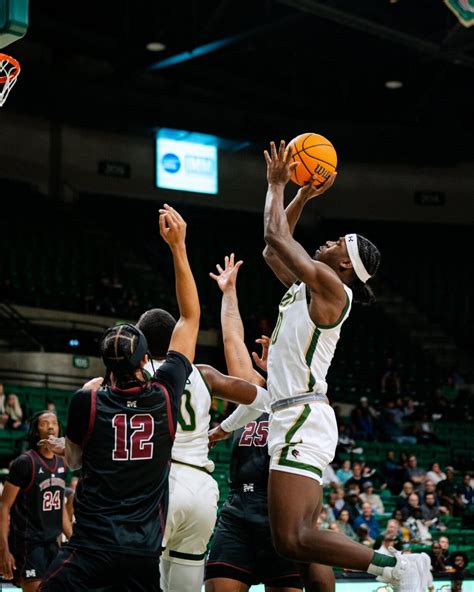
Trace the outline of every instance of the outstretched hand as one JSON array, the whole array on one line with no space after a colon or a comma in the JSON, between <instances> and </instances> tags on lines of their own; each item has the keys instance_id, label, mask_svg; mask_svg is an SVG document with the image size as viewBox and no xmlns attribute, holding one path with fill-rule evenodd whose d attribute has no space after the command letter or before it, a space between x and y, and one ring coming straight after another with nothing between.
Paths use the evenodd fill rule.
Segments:
<instances>
[{"instance_id":1,"label":"outstretched hand","mask_svg":"<svg viewBox=\"0 0 474 592\"><path fill-rule=\"evenodd\" d=\"M217 274L209 273L209 276L216 281L220 289L224 292L231 289L235 289L236 285L238 271L243 263L242 259L234 263L234 252L229 256L225 256L224 263L224 269L218 264L216 264Z\"/></svg>"},{"instance_id":2,"label":"outstretched hand","mask_svg":"<svg viewBox=\"0 0 474 592\"><path fill-rule=\"evenodd\" d=\"M159 211L159 222L160 234L165 241L170 247L172 249L179 245L185 245L186 229L186 223L180 214L173 208L167 204L165 204Z\"/></svg>"},{"instance_id":3,"label":"outstretched hand","mask_svg":"<svg viewBox=\"0 0 474 592\"><path fill-rule=\"evenodd\" d=\"M287 147L285 141L282 140L277 151L274 141L270 142L270 153L266 150L264 151L264 155L267 165L267 180L269 185L286 185L290 179L293 171L300 164L296 161L291 163L292 149L291 145Z\"/></svg>"},{"instance_id":4,"label":"outstretched hand","mask_svg":"<svg viewBox=\"0 0 474 592\"><path fill-rule=\"evenodd\" d=\"M252 352L252 356L253 360L257 367L267 373L267 366L268 352L270 344L270 339L268 336L262 335L261 338L254 340L262 346L262 351L260 357L256 352Z\"/></svg>"}]
</instances>

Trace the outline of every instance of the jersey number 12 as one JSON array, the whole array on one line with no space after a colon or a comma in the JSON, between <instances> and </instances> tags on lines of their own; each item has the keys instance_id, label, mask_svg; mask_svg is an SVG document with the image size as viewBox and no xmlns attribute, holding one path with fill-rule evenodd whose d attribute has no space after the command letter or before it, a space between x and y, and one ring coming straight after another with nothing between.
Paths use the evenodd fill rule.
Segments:
<instances>
[{"instance_id":1,"label":"jersey number 12","mask_svg":"<svg viewBox=\"0 0 474 592\"><path fill-rule=\"evenodd\" d=\"M140 460L153 459L153 454L154 445L151 441L154 433L154 422L153 417L149 414L138 414L133 416L128 420L127 414L117 414L112 418L112 423L114 430L114 449L112 453L112 457L114 461Z\"/></svg>"}]
</instances>

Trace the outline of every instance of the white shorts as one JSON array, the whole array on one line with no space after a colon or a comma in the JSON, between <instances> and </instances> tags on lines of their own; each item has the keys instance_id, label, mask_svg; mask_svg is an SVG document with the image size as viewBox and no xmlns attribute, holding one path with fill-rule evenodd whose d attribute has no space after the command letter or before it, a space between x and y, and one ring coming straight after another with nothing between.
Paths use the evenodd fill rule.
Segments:
<instances>
[{"instance_id":1,"label":"white shorts","mask_svg":"<svg viewBox=\"0 0 474 592\"><path fill-rule=\"evenodd\" d=\"M169 505L165 533L162 545L166 547L163 553L163 557L172 562L188 565L200 565L204 564L207 546L216 522L219 493L217 482L210 474L195 468L183 465L172 463L169 478Z\"/></svg>"},{"instance_id":2,"label":"white shorts","mask_svg":"<svg viewBox=\"0 0 474 592\"><path fill-rule=\"evenodd\" d=\"M316 480L322 484L322 472L334 458L338 439L338 430L334 411L330 405L322 402L313 402L308 404L301 404L275 411L270 417L268 444L269 453L271 457L270 469L293 473L309 477Z\"/></svg>"}]
</instances>

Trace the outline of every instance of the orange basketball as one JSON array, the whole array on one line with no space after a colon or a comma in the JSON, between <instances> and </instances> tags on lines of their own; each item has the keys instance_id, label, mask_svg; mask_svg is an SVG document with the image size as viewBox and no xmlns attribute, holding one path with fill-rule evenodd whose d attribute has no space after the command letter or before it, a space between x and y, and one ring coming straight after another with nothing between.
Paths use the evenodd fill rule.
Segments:
<instances>
[{"instance_id":1,"label":"orange basketball","mask_svg":"<svg viewBox=\"0 0 474 592\"><path fill-rule=\"evenodd\" d=\"M293 182L299 185L304 185L315 173L317 179L312 183L316 187L321 186L330 176L335 171L337 164L337 154L333 145L329 140L321 135L314 133L304 133L294 138L289 144L292 148L292 161L298 161L299 165L294 169L291 178Z\"/></svg>"}]
</instances>

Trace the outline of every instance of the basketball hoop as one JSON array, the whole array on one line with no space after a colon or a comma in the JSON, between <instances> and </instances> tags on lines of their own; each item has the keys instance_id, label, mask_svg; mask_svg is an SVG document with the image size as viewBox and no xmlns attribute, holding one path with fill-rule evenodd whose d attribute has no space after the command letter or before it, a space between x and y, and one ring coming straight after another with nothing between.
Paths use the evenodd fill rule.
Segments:
<instances>
[{"instance_id":1,"label":"basketball hoop","mask_svg":"<svg viewBox=\"0 0 474 592\"><path fill-rule=\"evenodd\" d=\"M2 53L0 53L0 108L4 104L19 75L21 69L18 61L12 57Z\"/></svg>"}]
</instances>

